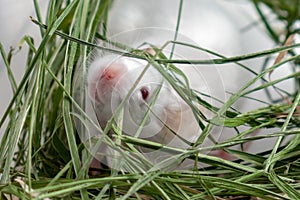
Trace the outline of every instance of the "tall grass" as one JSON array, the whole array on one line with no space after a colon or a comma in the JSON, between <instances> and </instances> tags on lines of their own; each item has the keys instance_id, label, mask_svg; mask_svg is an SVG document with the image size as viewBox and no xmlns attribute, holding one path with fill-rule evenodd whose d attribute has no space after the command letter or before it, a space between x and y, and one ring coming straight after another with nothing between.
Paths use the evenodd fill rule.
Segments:
<instances>
[{"instance_id":1,"label":"tall grass","mask_svg":"<svg viewBox=\"0 0 300 200\"><path fill-rule=\"evenodd\" d=\"M138 50L127 52L126 49L119 51L94 44L95 38L106 40L105 30L110 4L108 0L99 1L95 0L83 1L50 1L46 19L40 16L38 2L34 1L38 19L32 19L40 28L42 40L36 47L31 36L24 36L24 45L29 46L25 73L18 85L11 69L11 53L5 53L1 44L0 48L14 95L0 121L1 126L8 121L1 143L0 154L0 167L1 171L0 190L2 198L17 197L21 199L117 199L234 199L250 197L265 199L300 199L300 185L299 156L300 152L299 103L300 98L298 65L300 57L295 50L300 44L289 44L285 41L297 31L292 28L298 17L299 2L295 1L294 7L288 7L285 1L253 1L267 30L278 46L266 51L226 58L220 54L217 59L207 60L177 60L169 59L160 54L159 59ZM215 116L206 125L202 123L203 132L191 149L185 149L163 146L166 151L170 151L179 155L177 162L190 158L198 162L208 164L206 168L187 170L169 170L175 163L166 161L167 165L161 164L159 170L150 164L146 169L141 163L144 158L135 151L136 146L142 146L154 149L162 148L162 144L124 135L110 122L104 131L98 127L99 131L107 132L111 127L118 135L119 141L113 141L108 137L104 139L126 158L127 172L111 170L105 171L98 177L89 176L88 171L92 156L88 153L87 146L79 139L80 129L75 128L75 121L88 117L80 106L85 104L85 98L77 100L72 92L75 86L74 80L81 81L83 87L75 88L84 93L84 80L87 69L86 62L88 55L93 48L97 48L114 53L146 60L159 71L179 94L192 108L197 118L204 119L192 102L202 105L215 112ZM235 62L242 66L239 62L254 58L265 57L267 66L219 108L214 108L202 100L183 83L177 82L172 75L165 70L165 64L189 63L193 64L219 64ZM243 113L230 109L233 103L256 91L274 88L276 83L283 82L289 79L294 79L296 85L294 93L286 94L277 89L285 98L273 104ZM199 147L203 140L209 136L213 125L237 128L243 125L247 128L236 136L215 145L206 147ZM253 154L229 148L235 145L241 145L249 142L271 137L277 140L272 151ZM287 29L283 35L277 35L267 18L261 11L262 2L271 8L281 21L287 22ZM294 72L282 79L267 81L264 77L286 63L293 65ZM202 153L207 150L223 150L239 159L231 161ZM268 134L253 136L249 134L260 129L271 130ZM278 53L283 56L272 64L267 60ZM182 43L192 48L213 53L200 47ZM126 157L128 152L135 152L136 157ZM290 140L282 147L282 141L289 136ZM175 74L183 75L170 65ZM263 82L259 86L251 87L259 81ZM75 72L81 74L78 79Z\"/></svg>"}]
</instances>

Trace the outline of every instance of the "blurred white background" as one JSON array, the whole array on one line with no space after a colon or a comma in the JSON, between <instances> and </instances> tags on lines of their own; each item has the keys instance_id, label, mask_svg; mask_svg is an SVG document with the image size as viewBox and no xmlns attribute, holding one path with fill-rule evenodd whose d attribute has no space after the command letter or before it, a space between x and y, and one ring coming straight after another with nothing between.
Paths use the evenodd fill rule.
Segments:
<instances>
[{"instance_id":1,"label":"blurred white background","mask_svg":"<svg viewBox=\"0 0 300 200\"><path fill-rule=\"evenodd\" d=\"M0 0L0 41L3 46L7 56L7 54L11 48L15 49L15 54L12 59L11 67L18 84L21 79L25 70L28 48L25 44L20 51L19 49L19 43L24 35L29 35L35 39L35 47L39 44L40 39L39 29L36 25L31 22L29 17L32 16L36 18L36 15L34 9L34 5L32 0ZM1 94L0 101L0 116L2 117L13 95L9 80L7 75L7 71L3 60L1 56L0 61L0 90ZM40 1L41 10L45 16L46 8L46 1ZM0 135L5 130L5 126L0 128Z\"/></svg>"}]
</instances>

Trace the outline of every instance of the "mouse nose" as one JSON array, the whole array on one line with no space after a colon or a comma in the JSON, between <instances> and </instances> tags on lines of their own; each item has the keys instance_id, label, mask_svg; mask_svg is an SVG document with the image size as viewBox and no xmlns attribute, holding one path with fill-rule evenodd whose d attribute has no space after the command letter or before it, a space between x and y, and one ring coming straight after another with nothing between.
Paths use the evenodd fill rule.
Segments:
<instances>
[{"instance_id":1,"label":"mouse nose","mask_svg":"<svg viewBox=\"0 0 300 200\"><path fill-rule=\"evenodd\" d=\"M119 78L123 72L122 68L123 67L118 64L112 64L105 69L104 70L101 75L100 79L105 79L103 80L109 81Z\"/></svg>"}]
</instances>

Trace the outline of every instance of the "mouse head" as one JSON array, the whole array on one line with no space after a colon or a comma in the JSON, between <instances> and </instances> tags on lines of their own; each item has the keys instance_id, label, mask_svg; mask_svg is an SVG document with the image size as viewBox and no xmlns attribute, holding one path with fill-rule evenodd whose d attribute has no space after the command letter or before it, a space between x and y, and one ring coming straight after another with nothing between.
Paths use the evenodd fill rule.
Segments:
<instances>
[{"instance_id":1,"label":"mouse head","mask_svg":"<svg viewBox=\"0 0 300 200\"><path fill-rule=\"evenodd\" d=\"M151 137L162 130L168 118L168 114L171 107L173 111L179 108L181 103L178 99L178 95L176 93L163 78L161 74L152 66L148 66L148 62L139 59L117 56L107 56L100 58L91 63L88 73L88 90L89 96L94 104L95 111L102 127L106 126L106 123L118 109L117 109L123 101L123 122L122 127L124 132L131 135L136 133L141 126L143 127L140 137Z\"/></svg>"}]
</instances>

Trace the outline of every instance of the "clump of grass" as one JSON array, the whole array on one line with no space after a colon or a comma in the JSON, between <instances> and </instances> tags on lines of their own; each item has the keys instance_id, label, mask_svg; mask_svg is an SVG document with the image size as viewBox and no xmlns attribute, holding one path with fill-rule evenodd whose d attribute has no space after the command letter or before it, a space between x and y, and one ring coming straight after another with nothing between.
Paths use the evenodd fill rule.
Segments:
<instances>
[{"instance_id":1,"label":"clump of grass","mask_svg":"<svg viewBox=\"0 0 300 200\"><path fill-rule=\"evenodd\" d=\"M300 199L299 173L299 141L299 102L300 96L299 87L286 97L290 101L286 100L244 113L229 109L237 100L259 90L264 90L288 79L299 81L299 71L296 70L284 79L266 81L264 77L285 63L289 63L296 69L299 58L295 50L300 44L289 44L273 37L280 45L276 48L261 52L228 58L222 57L212 60L171 60L162 56L156 59L139 51L118 51L92 44L97 34L101 40L105 40L105 26L110 5L110 1L50 1L47 16L44 20L38 14L38 21L32 20L41 26L42 41L36 48L31 37L24 37L25 45L30 47L27 60L26 72L18 85L11 71L10 55L6 55L1 45L1 53L7 68L14 95L0 123L1 127L6 119L8 123L1 142L0 157L1 175L0 188L2 199L11 195L24 199L68 198L73 199L128 199L222 199L254 197L265 199ZM179 161L190 158L197 162L208 164L207 168L201 169L169 171L169 165L161 165L159 171L151 166L146 170L141 164L142 156L134 157L126 157L126 153L133 151L132 145L143 146L154 149L162 147L160 144L129 136L119 134L117 142L107 138L108 143L127 158L127 173L113 170L103 173L98 177L89 177L88 170L92 157L88 152L86 145L79 139L80 130L75 127L75 120L87 117L80 105L84 104L84 98L78 100L72 92L75 80L83 83L87 67L83 64L92 48L101 48L102 50L147 60L155 66L185 100L195 102L215 111L215 117L208 121L207 125L203 125L203 132L194 145L187 149L164 147L168 151L175 152ZM240 61L273 55L280 52L289 52L273 64L266 62L267 67L244 86L219 108L214 108L203 101L184 84L179 84L163 67L168 63L175 63L219 64ZM235 128L243 125L247 128L234 137L209 147L197 146L209 135L213 125ZM255 154L229 149L232 146L271 137L276 138L277 141L272 151ZM206 150L221 150L236 156L238 160L230 161L202 153ZM277 128L275 132L263 135L251 136L252 131L265 128ZM294 31L290 25L285 33L286 41ZM287 136L292 137L284 147L280 145ZM203 120L203 117L194 106L195 116ZM283 16L275 10L281 20L294 21ZM271 27L264 15L260 13L266 26ZM253 84L261 80L263 84L253 88ZM84 93L84 83L77 90ZM104 131L115 127L111 123ZM189 46L204 51L201 47ZM39 6L35 0L37 14ZM75 76L75 72L80 74L79 79ZM46 22L46 26L41 25L42 20ZM258 11L260 5L255 1ZM272 3L267 3L273 10ZM126 145L120 147L120 142Z\"/></svg>"}]
</instances>

